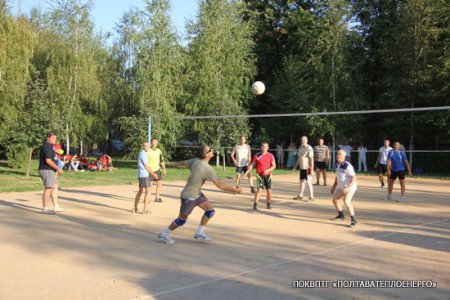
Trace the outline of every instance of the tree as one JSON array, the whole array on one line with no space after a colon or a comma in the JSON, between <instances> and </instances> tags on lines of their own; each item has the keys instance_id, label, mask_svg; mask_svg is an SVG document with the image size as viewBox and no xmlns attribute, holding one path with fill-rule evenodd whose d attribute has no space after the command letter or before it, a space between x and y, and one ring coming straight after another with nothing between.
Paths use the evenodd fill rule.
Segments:
<instances>
[{"instance_id":1,"label":"tree","mask_svg":"<svg viewBox=\"0 0 450 300\"><path fill-rule=\"evenodd\" d=\"M252 50L255 45L252 38L255 29L253 20L244 21L242 17L246 9L241 1L234 1L206 0L200 2L200 8L196 21L188 24L189 38L189 60L187 73L186 88L188 95L184 104L184 113L189 116L206 115L224 115L245 114L248 101L250 97L250 83L255 74L255 57ZM249 133L249 127L246 119L222 119L218 120L194 121L191 128L191 136L195 136L199 142L206 142L216 147L220 145L228 146L234 143L237 135Z\"/></svg>"}]
</instances>

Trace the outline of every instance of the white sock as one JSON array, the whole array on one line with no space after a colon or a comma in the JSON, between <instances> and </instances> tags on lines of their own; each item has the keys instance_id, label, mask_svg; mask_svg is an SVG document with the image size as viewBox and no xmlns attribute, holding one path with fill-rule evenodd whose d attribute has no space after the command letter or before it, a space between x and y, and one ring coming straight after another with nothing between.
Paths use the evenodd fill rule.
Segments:
<instances>
[{"instance_id":1,"label":"white sock","mask_svg":"<svg viewBox=\"0 0 450 300\"><path fill-rule=\"evenodd\" d=\"M203 234L205 230L205 226L200 225L197 230L197 234Z\"/></svg>"},{"instance_id":2,"label":"white sock","mask_svg":"<svg viewBox=\"0 0 450 300\"><path fill-rule=\"evenodd\" d=\"M164 229L161 233L164 235L168 236L170 234L171 230L170 231L169 227L168 227Z\"/></svg>"}]
</instances>

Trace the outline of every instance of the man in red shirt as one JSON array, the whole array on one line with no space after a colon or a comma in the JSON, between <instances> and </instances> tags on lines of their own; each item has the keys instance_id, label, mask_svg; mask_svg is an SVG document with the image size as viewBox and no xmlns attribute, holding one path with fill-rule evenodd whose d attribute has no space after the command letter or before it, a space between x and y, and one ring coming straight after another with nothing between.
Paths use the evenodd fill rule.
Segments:
<instances>
[{"instance_id":1,"label":"man in red shirt","mask_svg":"<svg viewBox=\"0 0 450 300\"><path fill-rule=\"evenodd\" d=\"M267 209L271 209L272 192L271 185L271 175L272 171L276 168L275 158L272 154L268 152L269 146L267 142L263 142L261 145L261 152L255 154L253 158L252 162L244 176L247 176L255 165L257 169L256 182L257 190L255 194L253 209L257 211L257 204L259 200L260 196L261 190L265 188L267 192Z\"/></svg>"}]
</instances>

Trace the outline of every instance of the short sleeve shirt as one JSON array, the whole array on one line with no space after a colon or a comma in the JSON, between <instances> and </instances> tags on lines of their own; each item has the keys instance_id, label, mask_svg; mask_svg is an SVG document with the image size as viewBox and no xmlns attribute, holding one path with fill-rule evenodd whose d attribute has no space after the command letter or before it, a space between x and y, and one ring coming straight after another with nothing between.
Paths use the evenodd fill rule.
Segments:
<instances>
[{"instance_id":1,"label":"short sleeve shirt","mask_svg":"<svg viewBox=\"0 0 450 300\"><path fill-rule=\"evenodd\" d=\"M149 163L150 167L154 172L159 170L160 169L160 165L163 160L163 158L161 150L157 148L155 149L150 148L147 153L148 153Z\"/></svg>"},{"instance_id":2,"label":"short sleeve shirt","mask_svg":"<svg viewBox=\"0 0 450 300\"><path fill-rule=\"evenodd\" d=\"M258 174L263 175L263 172L268 169L271 168L272 164L275 160L274 155L268 152L267 151L264 155L262 152L259 152L255 154L253 158L252 163L256 165L257 173Z\"/></svg>"},{"instance_id":3,"label":"short sleeve shirt","mask_svg":"<svg viewBox=\"0 0 450 300\"><path fill-rule=\"evenodd\" d=\"M249 145L245 144L246 145L235 145L234 149L236 157L236 159L238 163L238 167L243 167L248 166L249 162L248 160L248 156L251 155L251 150Z\"/></svg>"},{"instance_id":4,"label":"short sleeve shirt","mask_svg":"<svg viewBox=\"0 0 450 300\"><path fill-rule=\"evenodd\" d=\"M309 161L310 157L312 159L314 159L314 153L313 148L309 145L305 145L307 146L300 146L297 153L299 162L299 168L305 170L311 167Z\"/></svg>"},{"instance_id":5,"label":"short sleeve shirt","mask_svg":"<svg viewBox=\"0 0 450 300\"><path fill-rule=\"evenodd\" d=\"M390 147L387 148L383 146L381 148L380 146L379 152L381 153L381 157L379 163L385 165L387 164L387 159L388 153L394 148Z\"/></svg>"},{"instance_id":6,"label":"short sleeve shirt","mask_svg":"<svg viewBox=\"0 0 450 300\"><path fill-rule=\"evenodd\" d=\"M189 160L185 161L185 164L190 171L190 174L186 184L181 193L181 198L192 200L196 199L200 196L201 188L206 181L207 180L213 180L217 178L216 174L214 170L208 163L208 162L199 158L194 158Z\"/></svg>"},{"instance_id":7,"label":"short sleeve shirt","mask_svg":"<svg viewBox=\"0 0 450 300\"><path fill-rule=\"evenodd\" d=\"M325 162L327 157L327 153L329 153L329 150L327 146L323 145L322 146L318 145L314 147L314 161L321 162Z\"/></svg>"},{"instance_id":8,"label":"short sleeve shirt","mask_svg":"<svg viewBox=\"0 0 450 300\"><path fill-rule=\"evenodd\" d=\"M406 153L402 151L395 151L393 150L388 153L388 160L392 161L391 162L391 171L404 171L405 169L405 167L404 160L407 160Z\"/></svg>"},{"instance_id":9,"label":"short sleeve shirt","mask_svg":"<svg viewBox=\"0 0 450 300\"><path fill-rule=\"evenodd\" d=\"M336 169L337 187L341 189L345 189L349 184L351 180L356 174L353 167L349 162L345 161L342 163L337 165Z\"/></svg>"},{"instance_id":10,"label":"short sleeve shirt","mask_svg":"<svg viewBox=\"0 0 450 300\"><path fill-rule=\"evenodd\" d=\"M52 159L55 164L57 164L57 158L56 153L52 144L45 142L43 146L41 147L39 159L39 170L55 170L47 164L45 160L48 159Z\"/></svg>"},{"instance_id":11,"label":"short sleeve shirt","mask_svg":"<svg viewBox=\"0 0 450 300\"><path fill-rule=\"evenodd\" d=\"M137 168L138 168L137 172L138 174L138 178L145 178L151 176L145 167L145 164L148 164L149 160L148 158L148 154L145 150L141 150L138 155L137 164Z\"/></svg>"}]
</instances>

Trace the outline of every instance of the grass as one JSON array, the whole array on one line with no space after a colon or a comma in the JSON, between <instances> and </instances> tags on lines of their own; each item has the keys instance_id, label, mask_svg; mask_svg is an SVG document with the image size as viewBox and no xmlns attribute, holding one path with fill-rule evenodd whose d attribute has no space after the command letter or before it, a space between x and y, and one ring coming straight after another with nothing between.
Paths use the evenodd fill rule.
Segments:
<instances>
[{"instance_id":1,"label":"grass","mask_svg":"<svg viewBox=\"0 0 450 300\"><path fill-rule=\"evenodd\" d=\"M76 172L70 173L66 171L64 174L60 175L58 179L60 187L67 188L72 187L91 186L114 185L137 184L137 179L136 162L133 160L129 160L113 158L114 170L110 172ZM6 166L5 161L0 161L0 192L13 192L34 191L43 190L43 185L38 172L38 160L32 160L32 170L28 180L25 179L25 171L18 169L12 169ZM190 172L185 168L178 168L174 169L170 168L163 179L168 181L179 180L186 180ZM235 175L235 167L227 167L224 172L223 167L215 168L218 177L232 179ZM292 174L291 170L275 170L274 175L285 174Z\"/></svg>"}]
</instances>

